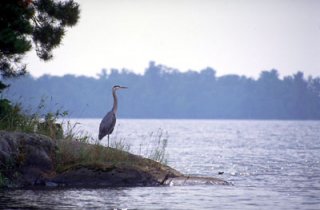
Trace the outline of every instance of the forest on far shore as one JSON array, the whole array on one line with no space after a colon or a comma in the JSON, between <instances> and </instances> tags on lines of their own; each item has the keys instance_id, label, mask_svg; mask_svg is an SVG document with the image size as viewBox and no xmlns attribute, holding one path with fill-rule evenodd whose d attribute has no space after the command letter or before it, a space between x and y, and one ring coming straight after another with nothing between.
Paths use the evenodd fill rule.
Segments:
<instances>
[{"instance_id":1,"label":"forest on far shore","mask_svg":"<svg viewBox=\"0 0 320 210\"><path fill-rule=\"evenodd\" d=\"M280 78L277 70L262 71L258 79L237 75L216 76L216 71L209 67L198 72L194 71L183 72L151 61L148 67L143 75L124 70L111 69L110 71L103 69L97 78L71 75L57 76L46 75L36 78L28 75L15 79L4 81L11 86L2 94L14 102L23 104L26 110L36 109L43 101L46 105L46 111L54 111L58 109L68 112L70 117L79 118L101 118L112 108L112 102L111 87L118 84L129 87L129 89L118 91L119 103L118 118L140 118L203 119L320 119L320 77L305 77L302 71Z\"/></svg>"}]
</instances>

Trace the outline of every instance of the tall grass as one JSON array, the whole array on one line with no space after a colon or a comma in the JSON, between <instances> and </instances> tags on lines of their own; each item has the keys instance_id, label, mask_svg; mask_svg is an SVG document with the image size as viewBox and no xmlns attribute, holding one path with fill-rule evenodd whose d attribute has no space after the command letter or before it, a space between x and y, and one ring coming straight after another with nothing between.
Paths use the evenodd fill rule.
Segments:
<instances>
[{"instance_id":1,"label":"tall grass","mask_svg":"<svg viewBox=\"0 0 320 210\"><path fill-rule=\"evenodd\" d=\"M136 165L136 160L131 157L129 153L131 149L131 145L125 140L125 137L121 137L119 129L115 129L115 133L112 135L110 148L103 146L100 141L93 137L88 133L83 131L83 129L78 129L79 122L72 124L67 121L67 125L63 127L66 129L64 138L57 141L59 150L57 154L57 170L62 171L75 165L92 165L101 167L104 165L123 164ZM166 164L168 156L166 150L168 142L168 133L161 129L160 129L155 132L152 132L142 140L144 143L140 145L138 155L146 157L162 164Z\"/></svg>"},{"instance_id":2,"label":"tall grass","mask_svg":"<svg viewBox=\"0 0 320 210\"><path fill-rule=\"evenodd\" d=\"M130 144L127 142L125 137L120 136L119 132L120 128L119 130L120 125L117 125L117 129L115 129L115 131L111 137L111 147L122 151L129 152L130 152L131 148L131 144Z\"/></svg>"},{"instance_id":3,"label":"tall grass","mask_svg":"<svg viewBox=\"0 0 320 210\"><path fill-rule=\"evenodd\" d=\"M169 136L168 132L160 128L155 132L154 132L149 133L149 135L145 136L139 146L139 154L148 158L164 164L167 164L168 159L168 155L166 151L168 144L168 140Z\"/></svg>"}]
</instances>

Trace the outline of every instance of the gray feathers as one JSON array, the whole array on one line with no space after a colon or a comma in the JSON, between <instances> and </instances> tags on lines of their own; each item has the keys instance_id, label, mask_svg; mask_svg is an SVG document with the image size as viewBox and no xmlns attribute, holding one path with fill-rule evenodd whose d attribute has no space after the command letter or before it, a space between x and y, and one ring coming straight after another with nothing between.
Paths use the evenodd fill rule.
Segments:
<instances>
[{"instance_id":1,"label":"gray feathers","mask_svg":"<svg viewBox=\"0 0 320 210\"><path fill-rule=\"evenodd\" d=\"M114 129L116 122L116 117L114 112L113 111L109 111L111 112L108 112L101 122L100 124L99 131L99 139L100 141L103 137L112 133Z\"/></svg>"}]
</instances>

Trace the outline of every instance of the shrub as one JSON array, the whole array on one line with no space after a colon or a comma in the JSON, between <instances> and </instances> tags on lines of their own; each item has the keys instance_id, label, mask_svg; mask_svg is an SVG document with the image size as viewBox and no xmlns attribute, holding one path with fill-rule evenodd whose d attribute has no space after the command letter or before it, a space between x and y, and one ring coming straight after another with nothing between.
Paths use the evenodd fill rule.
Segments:
<instances>
[{"instance_id":1,"label":"shrub","mask_svg":"<svg viewBox=\"0 0 320 210\"><path fill-rule=\"evenodd\" d=\"M67 116L68 112L58 110L54 112L49 112L45 114L42 114L45 107L45 101L46 100L42 99L36 111L32 113L30 110L23 110L21 104L12 105L10 101L6 99L0 99L0 130L14 131L29 132L27 133L34 132L39 133L50 137L54 139L61 138L63 137L63 130L61 124L57 123L58 118Z\"/></svg>"}]
</instances>

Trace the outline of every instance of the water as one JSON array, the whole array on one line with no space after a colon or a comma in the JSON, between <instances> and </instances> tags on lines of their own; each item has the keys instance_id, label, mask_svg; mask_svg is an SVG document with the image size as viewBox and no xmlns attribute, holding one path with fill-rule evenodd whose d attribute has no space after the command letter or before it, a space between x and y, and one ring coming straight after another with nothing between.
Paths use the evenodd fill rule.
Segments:
<instances>
[{"instance_id":1,"label":"water","mask_svg":"<svg viewBox=\"0 0 320 210\"><path fill-rule=\"evenodd\" d=\"M111 142L121 140L131 145L129 150L137 154L147 154L153 143L160 134L168 138L167 157L169 165L186 174L218 177L233 183L233 186L194 186L96 189L74 189L26 190L7 190L0 192L0 208L38 208L61 209L73 208L134 209L266 209L320 209L320 121L240 121L218 120L118 120ZM81 123L80 127L96 137L100 120L95 119L88 120L75 120ZM222 175L217 174L224 171Z\"/></svg>"}]
</instances>

